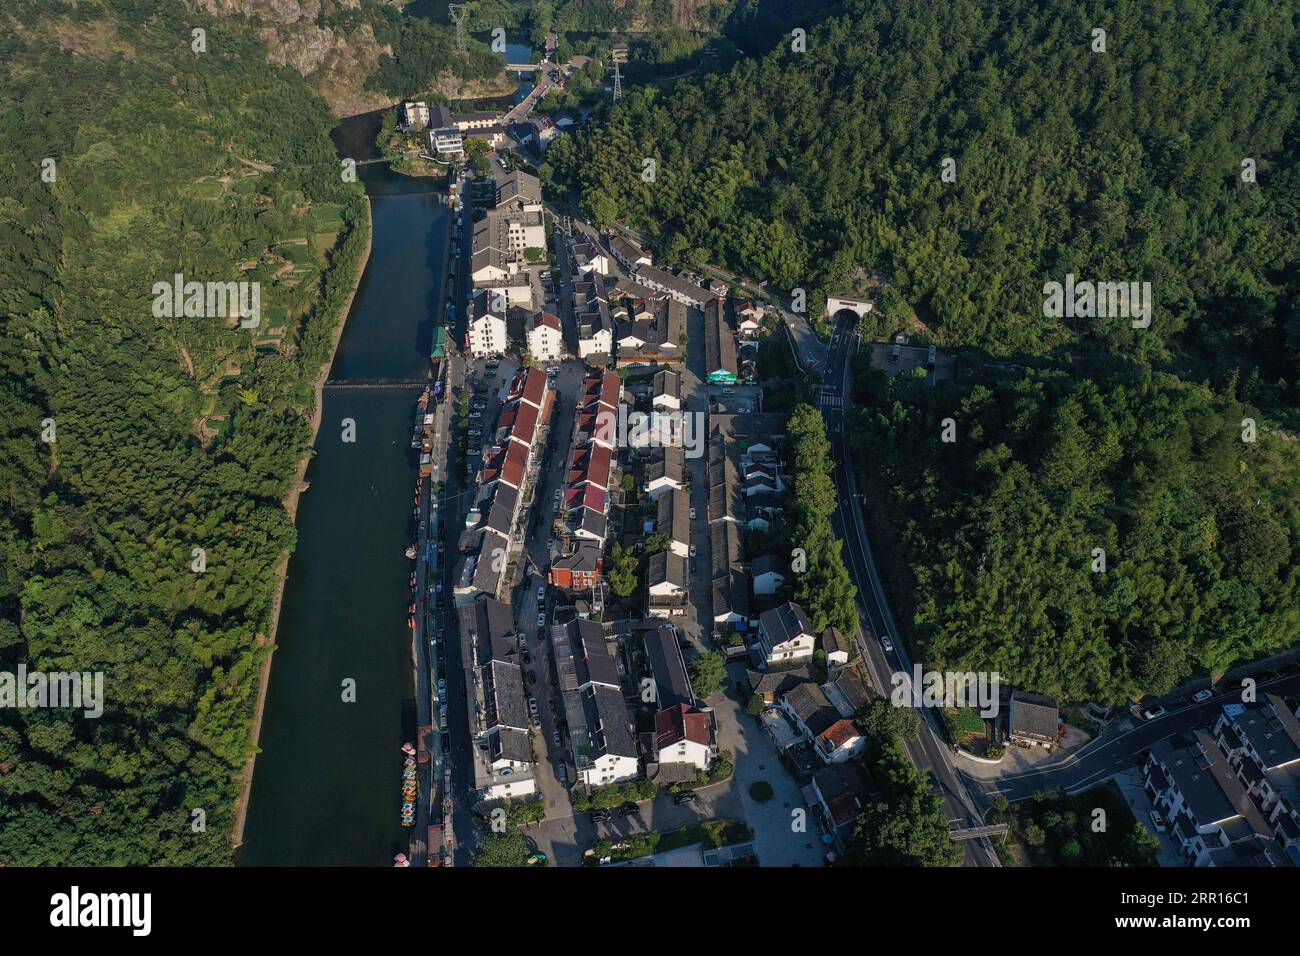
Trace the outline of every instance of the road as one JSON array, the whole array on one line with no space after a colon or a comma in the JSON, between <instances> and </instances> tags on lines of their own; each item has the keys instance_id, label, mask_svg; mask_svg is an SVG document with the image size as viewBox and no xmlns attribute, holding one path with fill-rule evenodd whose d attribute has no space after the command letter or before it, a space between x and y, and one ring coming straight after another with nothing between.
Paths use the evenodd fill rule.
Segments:
<instances>
[{"instance_id":1,"label":"road","mask_svg":"<svg viewBox=\"0 0 1300 956\"><path fill-rule=\"evenodd\" d=\"M831 443L838 507L832 518L832 528L844 545L844 552L849 573L858 591L859 610L873 633L855 635L876 687L887 695L892 687L891 675L897 671L910 672L912 667L885 598L863 522L844 429L850 398L851 359L860 342L851 321L839 321L829 342L826 383L819 398ZM928 708L919 708L922 729L919 737L905 742L905 748L914 765L931 776L933 793L942 797L950 829L984 826L979 807L952 762L951 755ZM964 841L964 866L996 866L1000 864L987 838ZM895 651L887 654L877 637L889 634Z\"/></svg>"},{"instance_id":2,"label":"road","mask_svg":"<svg viewBox=\"0 0 1300 956\"><path fill-rule=\"evenodd\" d=\"M1078 792L1092 788L1129 768L1139 766L1152 745L1176 734L1200 728L1211 728L1224 703L1241 702L1240 687L1201 703L1189 705L1155 720L1139 722L1133 727L1100 737L1063 759L1041 767L984 781L981 795L989 800L999 792L1012 803L1027 799L1039 790L1061 788L1069 792ZM1300 675L1291 674L1257 682L1257 700L1265 690L1287 696L1300 693Z\"/></svg>"}]
</instances>

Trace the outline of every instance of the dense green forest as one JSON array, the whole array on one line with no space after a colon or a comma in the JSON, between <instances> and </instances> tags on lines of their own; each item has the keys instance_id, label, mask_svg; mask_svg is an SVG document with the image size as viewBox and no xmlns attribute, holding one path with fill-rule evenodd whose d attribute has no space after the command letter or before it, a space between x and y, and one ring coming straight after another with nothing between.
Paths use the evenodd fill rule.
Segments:
<instances>
[{"instance_id":1,"label":"dense green forest","mask_svg":"<svg viewBox=\"0 0 1300 956\"><path fill-rule=\"evenodd\" d=\"M0 482L0 669L103 671L107 704L97 721L66 710L0 710L0 862L11 864L213 864L226 862L238 777L250 752L249 727L279 562L294 544L294 527L282 503L309 444L313 389L369 241L369 220L360 185L345 183L328 137L330 113L294 70L268 67L261 43L227 22L196 13L177 0L14 0L0 12L0 196L0 364ZM224 318L155 318L152 287L178 273L197 281L260 280L264 327L247 330ZM194 547L205 550L206 570L196 574ZM54 443L41 442L52 418ZM206 31L199 51L193 29Z\"/></svg>"},{"instance_id":2,"label":"dense green forest","mask_svg":"<svg viewBox=\"0 0 1300 956\"><path fill-rule=\"evenodd\" d=\"M1004 681L1073 699L1120 703L1145 692L1164 693L1195 672L1220 673L1234 662L1294 645L1300 629L1300 444L1268 425L1258 411L1235 399L1161 373L1140 373L1105 383L1061 371L991 374L958 386L931 389L920 375L885 376L873 370L859 376L854 400L862 405L848 430L874 517L883 571L904 606L916 610L912 636L924 658L945 668L999 671ZM952 442L943 441L943 420L952 419Z\"/></svg>"},{"instance_id":3,"label":"dense green forest","mask_svg":"<svg viewBox=\"0 0 1300 956\"><path fill-rule=\"evenodd\" d=\"M1078 0L959 0L939 11L923 0L848 0L842 15L809 28L806 53L794 52L789 35L764 56L751 54L728 71L682 81L669 91L640 86L599 120L594 136L555 144L543 171L553 183L580 188L585 208L596 224L619 220L653 237L668 263L723 265L782 289L807 288L814 312L821 293L853 285L856 269L892 279L940 344L976 347L996 355L1058 355L1083 344L1153 362L1192 357L1231 365L1247 351L1269 380L1292 379L1300 348L1300 323L1295 318L1300 250L1300 187L1294 130L1300 94L1295 13L1285 5L1176 0L1094 7ZM1154 284L1155 312L1150 329L1133 329L1125 319L1044 319L1042 285L1067 273L1113 281L1146 280ZM1107 52L1093 52L1093 27L1107 29ZM643 156L658 160L653 183L641 179ZM1246 157L1256 162L1257 182L1241 180ZM944 158L955 160L955 182L943 182Z\"/></svg>"}]
</instances>

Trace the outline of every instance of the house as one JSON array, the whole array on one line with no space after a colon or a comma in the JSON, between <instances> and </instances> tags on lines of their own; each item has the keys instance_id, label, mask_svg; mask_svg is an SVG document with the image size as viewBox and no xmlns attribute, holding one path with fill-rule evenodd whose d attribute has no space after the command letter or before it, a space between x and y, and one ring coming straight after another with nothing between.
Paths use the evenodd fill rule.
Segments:
<instances>
[{"instance_id":1,"label":"house","mask_svg":"<svg viewBox=\"0 0 1300 956\"><path fill-rule=\"evenodd\" d=\"M475 676L466 699L472 746L475 792L484 800L512 799L531 796L536 790L534 759L530 739L526 700L513 615L510 606L481 594L472 602L458 607L456 620L458 631L475 669Z\"/></svg>"},{"instance_id":2,"label":"house","mask_svg":"<svg viewBox=\"0 0 1300 956\"><path fill-rule=\"evenodd\" d=\"M1245 704L1236 703L1224 705L1212 732L1218 746L1223 751L1230 766L1270 824L1278 841L1287 847L1300 847L1300 721L1284 699L1273 693L1265 692L1261 701ZM1300 850L1296 850L1297 864L1300 865Z\"/></svg>"},{"instance_id":3,"label":"house","mask_svg":"<svg viewBox=\"0 0 1300 956\"><path fill-rule=\"evenodd\" d=\"M774 704L791 691L794 687L804 683L815 683L811 667L807 665L799 665L783 670L747 671L751 694L760 696L766 704Z\"/></svg>"},{"instance_id":4,"label":"house","mask_svg":"<svg viewBox=\"0 0 1300 956\"><path fill-rule=\"evenodd\" d=\"M538 362L557 362L563 353L563 337L559 318L550 312L540 310L532 313L526 334L527 345L530 356Z\"/></svg>"},{"instance_id":5,"label":"house","mask_svg":"<svg viewBox=\"0 0 1300 956\"><path fill-rule=\"evenodd\" d=\"M750 573L754 595L771 595L776 593L786 579L788 568L784 561L775 555L763 555L750 562Z\"/></svg>"},{"instance_id":6,"label":"house","mask_svg":"<svg viewBox=\"0 0 1300 956\"><path fill-rule=\"evenodd\" d=\"M722 384L727 385L736 384L739 376L736 347L734 336L725 319L725 300L715 298L708 301L704 307L705 315L704 325L705 337L705 366L708 382L712 385Z\"/></svg>"},{"instance_id":7,"label":"house","mask_svg":"<svg viewBox=\"0 0 1300 956\"><path fill-rule=\"evenodd\" d=\"M1009 734L1012 742L1022 746L1050 749L1059 741L1059 711L1053 698L1019 692L1014 692L1011 697L1009 709Z\"/></svg>"},{"instance_id":8,"label":"house","mask_svg":"<svg viewBox=\"0 0 1300 956\"><path fill-rule=\"evenodd\" d=\"M739 625L748 621L750 617L749 584L743 565L743 536L738 526L733 522L720 521L712 523L709 527L710 538L711 582L714 622L720 624L730 623Z\"/></svg>"},{"instance_id":9,"label":"house","mask_svg":"<svg viewBox=\"0 0 1300 956\"><path fill-rule=\"evenodd\" d=\"M842 717L816 683L797 683L780 699L779 706L786 714L799 732L811 743L819 757L826 763L842 763L858 755L865 749L866 741L851 721Z\"/></svg>"},{"instance_id":10,"label":"house","mask_svg":"<svg viewBox=\"0 0 1300 956\"><path fill-rule=\"evenodd\" d=\"M682 409L682 377L677 371L670 369L662 369L654 375L652 382L652 395L651 404L653 409L660 409L668 411L676 411Z\"/></svg>"},{"instance_id":11,"label":"house","mask_svg":"<svg viewBox=\"0 0 1300 956\"><path fill-rule=\"evenodd\" d=\"M765 667L795 662L813 656L817 637L812 631L803 609L792 602L787 602L780 606L764 612L759 619L757 647Z\"/></svg>"},{"instance_id":12,"label":"house","mask_svg":"<svg viewBox=\"0 0 1300 956\"><path fill-rule=\"evenodd\" d=\"M537 177L521 170L515 170L508 172L499 172L494 175L495 189L495 208L500 209L522 208L528 206L541 203L542 199L540 182Z\"/></svg>"},{"instance_id":13,"label":"house","mask_svg":"<svg viewBox=\"0 0 1300 956\"><path fill-rule=\"evenodd\" d=\"M646 615L651 618L659 618L683 615L687 612L689 602L687 560L671 551L664 551L651 556L647 562L646 581L647 594Z\"/></svg>"},{"instance_id":14,"label":"house","mask_svg":"<svg viewBox=\"0 0 1300 956\"><path fill-rule=\"evenodd\" d=\"M653 682L654 700L660 711L682 705L693 708L697 704L681 649L677 630L671 624L663 624L645 634L644 647L647 662Z\"/></svg>"},{"instance_id":15,"label":"house","mask_svg":"<svg viewBox=\"0 0 1300 956\"><path fill-rule=\"evenodd\" d=\"M617 311L624 317L616 325L614 340L616 351L616 364L620 366L653 366L677 364L683 361L682 343L685 329L685 306L675 301L662 301L651 308L642 300L634 300L635 312L622 305Z\"/></svg>"},{"instance_id":16,"label":"house","mask_svg":"<svg viewBox=\"0 0 1300 956\"><path fill-rule=\"evenodd\" d=\"M539 147L544 151L559 131L554 121L544 115L536 115L529 122Z\"/></svg>"},{"instance_id":17,"label":"house","mask_svg":"<svg viewBox=\"0 0 1300 956\"><path fill-rule=\"evenodd\" d=\"M665 534L669 540L669 549L683 558L688 557L690 531L689 496L683 489L673 489L659 497L657 507L656 531Z\"/></svg>"},{"instance_id":18,"label":"house","mask_svg":"<svg viewBox=\"0 0 1300 956\"><path fill-rule=\"evenodd\" d=\"M660 765L671 764L687 765L699 772L707 772L716 753L716 747L711 718L711 714L683 703L656 712L654 723L653 748L653 760Z\"/></svg>"},{"instance_id":19,"label":"house","mask_svg":"<svg viewBox=\"0 0 1300 956\"><path fill-rule=\"evenodd\" d=\"M636 779L640 772L639 755L620 683L617 664L608 652L602 625L588 620L577 619L552 629L551 642L557 677L556 689L560 691L569 732L571 755L577 779L590 787Z\"/></svg>"},{"instance_id":20,"label":"house","mask_svg":"<svg viewBox=\"0 0 1300 956\"><path fill-rule=\"evenodd\" d=\"M465 156L462 131L453 126L429 129L428 133L430 149L435 155L444 160L461 159Z\"/></svg>"},{"instance_id":21,"label":"house","mask_svg":"<svg viewBox=\"0 0 1300 956\"><path fill-rule=\"evenodd\" d=\"M806 802L818 811L826 831L832 834L838 847L843 850L852 834L854 823L867 804L869 795L874 786L869 774L859 766L842 763L832 763L815 769L809 784L803 790Z\"/></svg>"},{"instance_id":22,"label":"house","mask_svg":"<svg viewBox=\"0 0 1300 956\"><path fill-rule=\"evenodd\" d=\"M663 448L656 448L651 451L645 469L645 482L644 489L649 496L657 501L660 496L671 490L680 490L684 488L684 451L681 446Z\"/></svg>"},{"instance_id":23,"label":"house","mask_svg":"<svg viewBox=\"0 0 1300 956\"><path fill-rule=\"evenodd\" d=\"M429 126L430 112L426 102L403 102L400 123L403 133L415 133L423 131Z\"/></svg>"},{"instance_id":24,"label":"house","mask_svg":"<svg viewBox=\"0 0 1300 956\"><path fill-rule=\"evenodd\" d=\"M820 640L827 664L831 666L842 666L847 664L853 652L852 644L838 628L830 626L823 631Z\"/></svg>"},{"instance_id":25,"label":"house","mask_svg":"<svg viewBox=\"0 0 1300 956\"><path fill-rule=\"evenodd\" d=\"M466 345L471 356L478 358L497 356L503 354L509 347L504 309L493 310L492 296L487 291L482 291L474 296L471 305L471 316L468 323Z\"/></svg>"},{"instance_id":26,"label":"house","mask_svg":"<svg viewBox=\"0 0 1300 956\"><path fill-rule=\"evenodd\" d=\"M733 305L737 332L741 338L748 339L755 337L761 330L765 315L764 310L756 305L750 300L737 300Z\"/></svg>"},{"instance_id":27,"label":"house","mask_svg":"<svg viewBox=\"0 0 1300 956\"><path fill-rule=\"evenodd\" d=\"M821 685L823 692L843 718L854 718L871 702L873 695L870 685L861 667L855 664L840 668L839 672L829 681Z\"/></svg>"},{"instance_id":28,"label":"house","mask_svg":"<svg viewBox=\"0 0 1300 956\"><path fill-rule=\"evenodd\" d=\"M652 264L651 256L642 249L615 233L609 240L610 250L618 262L629 272L635 274L640 267Z\"/></svg>"},{"instance_id":29,"label":"house","mask_svg":"<svg viewBox=\"0 0 1300 956\"><path fill-rule=\"evenodd\" d=\"M1239 863L1243 856L1263 865L1279 865L1286 857L1272 840L1272 830L1211 736L1201 729L1190 734L1180 733L1152 745L1143 768L1144 788L1157 810L1169 824L1171 840L1180 847L1189 863L1199 867Z\"/></svg>"},{"instance_id":30,"label":"house","mask_svg":"<svg viewBox=\"0 0 1300 956\"><path fill-rule=\"evenodd\" d=\"M603 575L603 551L601 546L583 542L571 554L563 555L552 560L548 576L549 582L554 586L568 591L589 590L594 587Z\"/></svg>"},{"instance_id":31,"label":"house","mask_svg":"<svg viewBox=\"0 0 1300 956\"><path fill-rule=\"evenodd\" d=\"M666 294L671 298L686 305L701 307L712 295L689 280L668 273L651 265L646 264L638 267L636 274L639 283Z\"/></svg>"}]
</instances>

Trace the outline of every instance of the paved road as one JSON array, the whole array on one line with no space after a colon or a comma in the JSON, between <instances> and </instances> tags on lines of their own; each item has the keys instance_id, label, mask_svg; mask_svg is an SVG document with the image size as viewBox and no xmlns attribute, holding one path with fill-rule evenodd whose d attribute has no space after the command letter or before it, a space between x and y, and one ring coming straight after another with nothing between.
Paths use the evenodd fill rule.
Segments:
<instances>
[{"instance_id":1,"label":"paved road","mask_svg":"<svg viewBox=\"0 0 1300 956\"><path fill-rule=\"evenodd\" d=\"M1048 765L979 782L980 798L989 802L999 792L1012 802L1028 799L1038 790L1062 788L1069 792L1078 792L1092 788L1129 768L1140 766L1151 745L1179 733L1212 726L1224 704L1240 701L1240 688L1235 688L1203 703L1185 706L1153 721L1142 721L1133 726L1103 735L1062 760ZM1293 674L1261 682L1256 686L1259 694L1266 690L1285 695L1300 694L1300 675Z\"/></svg>"},{"instance_id":2,"label":"paved road","mask_svg":"<svg viewBox=\"0 0 1300 956\"><path fill-rule=\"evenodd\" d=\"M849 322L838 323L829 344L829 366L820 400L831 443L838 507L832 518L832 529L845 544L844 555L851 578L857 587L859 608L871 633L858 632L856 636L877 688L887 695L893 686L889 676L898 671L910 672L912 667L894 622L877 573L862 517L844 431L849 400L851 356L856 352L860 340ZM914 764L931 775L933 793L943 798L946 816L953 829L985 825L979 807L952 762L950 751L938 732L934 718L927 708L920 708L922 732L918 738L906 742L905 747ZM964 865L998 865L997 856L986 838L964 842ZM887 655L877 636L888 633L896 650Z\"/></svg>"}]
</instances>

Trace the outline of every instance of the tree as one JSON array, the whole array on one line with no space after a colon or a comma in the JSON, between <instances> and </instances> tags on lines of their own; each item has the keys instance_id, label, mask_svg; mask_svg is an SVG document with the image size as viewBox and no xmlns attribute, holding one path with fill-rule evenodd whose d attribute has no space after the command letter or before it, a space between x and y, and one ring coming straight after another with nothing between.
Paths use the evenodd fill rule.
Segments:
<instances>
[{"instance_id":1,"label":"tree","mask_svg":"<svg viewBox=\"0 0 1300 956\"><path fill-rule=\"evenodd\" d=\"M703 700L720 690L723 686L726 678L726 669L725 656L719 651L712 651L699 655L691 664L691 681L692 689L696 697Z\"/></svg>"},{"instance_id":2,"label":"tree","mask_svg":"<svg viewBox=\"0 0 1300 956\"><path fill-rule=\"evenodd\" d=\"M521 833L517 830L510 830L504 833L489 833L480 844L475 854L473 863L474 867L514 868L527 866L532 851Z\"/></svg>"},{"instance_id":3,"label":"tree","mask_svg":"<svg viewBox=\"0 0 1300 956\"><path fill-rule=\"evenodd\" d=\"M928 866L958 866L962 858L962 848L950 838L941 798L929 796L926 778L915 770L896 744L891 744L882 755L877 767L883 774L888 795L887 803L870 803L859 817L855 827L855 835L859 845L869 861L876 865Z\"/></svg>"}]
</instances>

